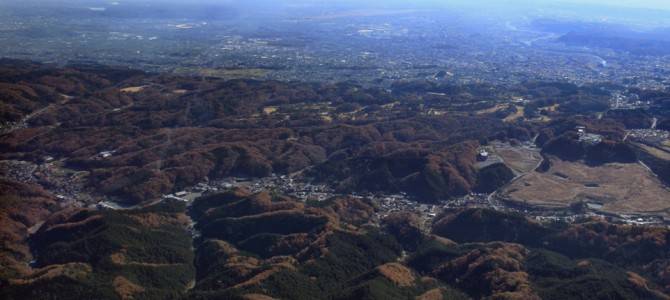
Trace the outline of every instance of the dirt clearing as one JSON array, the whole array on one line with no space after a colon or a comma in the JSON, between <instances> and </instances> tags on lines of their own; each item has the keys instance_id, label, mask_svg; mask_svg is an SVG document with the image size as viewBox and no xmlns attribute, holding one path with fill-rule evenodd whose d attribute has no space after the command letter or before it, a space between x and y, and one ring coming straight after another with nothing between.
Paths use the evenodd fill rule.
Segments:
<instances>
[{"instance_id":1,"label":"dirt clearing","mask_svg":"<svg viewBox=\"0 0 670 300\"><path fill-rule=\"evenodd\" d=\"M580 201L603 205L600 211L619 214L636 214L670 216L670 191L651 173L645 168L638 164L629 164L613 163L595 167L588 166L580 162L567 162L551 157L552 166L546 173L532 172L520 178L499 192L500 196L509 200L525 204L550 208L567 208L572 204Z\"/></svg>"},{"instance_id":2,"label":"dirt clearing","mask_svg":"<svg viewBox=\"0 0 670 300\"><path fill-rule=\"evenodd\" d=\"M534 148L519 146L512 146L507 143L495 143L495 151L502 159L505 163L507 165L515 171L520 174L528 172L534 169L541 160L541 156L538 149Z\"/></svg>"}]
</instances>

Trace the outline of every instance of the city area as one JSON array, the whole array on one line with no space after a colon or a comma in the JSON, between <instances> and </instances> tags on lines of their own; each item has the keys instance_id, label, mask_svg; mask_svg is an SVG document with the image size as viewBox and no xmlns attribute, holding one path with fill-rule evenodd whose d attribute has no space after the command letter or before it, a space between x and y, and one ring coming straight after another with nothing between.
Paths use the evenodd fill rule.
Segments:
<instances>
[{"instance_id":1,"label":"city area","mask_svg":"<svg viewBox=\"0 0 670 300\"><path fill-rule=\"evenodd\" d=\"M25 18L22 10L3 12L4 22L0 24L0 56L7 58L38 60L59 66L89 64L116 65L156 72L172 72L177 74L265 80L338 82L351 80L366 85L388 86L398 80L423 80L464 84L484 83L509 84L532 80L566 81L580 85L591 83L616 83L627 87L660 88L668 86L667 76L670 72L670 58L660 55L640 55L623 50L575 45L562 42L560 36L530 21L534 16L511 14L497 17L465 14L457 10L366 10L327 14L309 10L260 19L253 22L238 22L236 18L207 19L175 19L170 17L149 19L117 18L105 15L105 10L77 11L81 17L65 20L48 13L37 18ZM627 102L623 99L614 103L614 108L626 107ZM471 18L478 18L478 23L473 26Z\"/></svg>"}]
</instances>

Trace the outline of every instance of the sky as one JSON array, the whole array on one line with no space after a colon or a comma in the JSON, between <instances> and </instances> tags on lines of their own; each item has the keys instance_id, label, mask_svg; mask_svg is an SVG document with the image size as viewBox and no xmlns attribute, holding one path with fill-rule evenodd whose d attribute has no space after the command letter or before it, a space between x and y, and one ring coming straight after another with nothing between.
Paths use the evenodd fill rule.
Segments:
<instances>
[{"instance_id":1,"label":"sky","mask_svg":"<svg viewBox=\"0 0 670 300\"><path fill-rule=\"evenodd\" d=\"M404 3L409 5L425 3L434 4L457 3L466 3L486 5L487 4L502 4L509 3L509 5L518 5L524 3L531 3L534 5L540 5L544 3L577 3L600 4L627 7L662 9L670 10L670 0L533 0L445 0L276 0L277 2L294 3L311 3L316 4L341 3L376 3L380 4L389 3ZM254 2L254 0L221 0L217 2L237 3ZM192 1L203 1L201 0L189 0Z\"/></svg>"},{"instance_id":2,"label":"sky","mask_svg":"<svg viewBox=\"0 0 670 300\"><path fill-rule=\"evenodd\" d=\"M536 1L528 0L276 0L269 2L302 3L324 4L341 2L344 3L359 3L363 2L376 3L394 2L397 3L408 3L406 4L425 2L438 4L447 2L463 2L487 4L508 2L514 4L525 2L540 4L544 2L549 3L577 3L604 4L628 7L657 8L670 10L670 0L534 0ZM32 0L31 2L53 3L58 2L66 3L87 2L111 3L116 2L120 3L127 2L131 2L135 3L142 2L150 2L173 1L173 0L74 0ZM262 0L184 0L176 2L188 3L189 2L207 2L237 4L260 2L268 2ZM0 5L15 2L17 0L0 0Z\"/></svg>"},{"instance_id":3,"label":"sky","mask_svg":"<svg viewBox=\"0 0 670 300\"><path fill-rule=\"evenodd\" d=\"M581 3L602 4L615 5L613 6L631 7L646 8L670 10L670 0L563 0L559 2ZM543 1L539 0L538 3Z\"/></svg>"},{"instance_id":4,"label":"sky","mask_svg":"<svg viewBox=\"0 0 670 300\"><path fill-rule=\"evenodd\" d=\"M457 0L454 2L465 2L486 4L487 3L492 3L503 4L507 2L511 5L518 5L525 2L533 4L534 6L541 5L544 3L550 4L557 3L592 4L597 4L614 6L629 7L642 8L661 9L670 10L670 0L534 0L536 1L530 0ZM407 0L404 2L413 2L415 1ZM438 3L442 1L436 0L435 3ZM418 3L423 0L417 0ZM381 2L385 0L377 0Z\"/></svg>"},{"instance_id":5,"label":"sky","mask_svg":"<svg viewBox=\"0 0 670 300\"><path fill-rule=\"evenodd\" d=\"M266 14L275 15L298 13L308 13L312 10L322 13L361 9L427 9L438 8L457 9L465 13L485 14L502 17L527 13L549 17L559 14L571 18L593 21L598 20L631 23L641 22L648 27L670 27L670 19L666 15L670 16L670 0L20 0L0 0L0 13L6 7L26 5L30 6L46 4L65 5L69 7L89 7L99 9L105 9L121 4L131 4L135 6L145 4L151 9L163 3L176 3L181 6L185 5L203 3L208 5L202 7L228 7L246 15L262 12ZM634 11L628 8L643 8ZM656 11L642 10L644 9L656 9ZM600 9L604 4L607 9ZM147 13L158 11L154 10Z\"/></svg>"},{"instance_id":6,"label":"sky","mask_svg":"<svg viewBox=\"0 0 670 300\"><path fill-rule=\"evenodd\" d=\"M396 3L417 4L422 2L434 4L447 3L479 3L483 5L496 3L499 4L508 2L512 5L517 5L524 2L532 3L536 5L544 3L578 3L601 4L629 7L650 8L670 10L670 0L534 0L536 1L528 0L276 0L271 2L283 2L287 4L298 3L303 3L318 4L322 5L330 3L376 3L380 4L389 3ZM27 2L48 3L60 2L64 3L89 2L98 2L101 4L116 2L120 3L127 2L150 2L173 1L175 0L72 0L33 0ZM178 2L186 3L189 2L207 2L235 4L239 4L259 2L268 2L264 0L183 0ZM0 5L15 2L17 0L0 0Z\"/></svg>"}]
</instances>

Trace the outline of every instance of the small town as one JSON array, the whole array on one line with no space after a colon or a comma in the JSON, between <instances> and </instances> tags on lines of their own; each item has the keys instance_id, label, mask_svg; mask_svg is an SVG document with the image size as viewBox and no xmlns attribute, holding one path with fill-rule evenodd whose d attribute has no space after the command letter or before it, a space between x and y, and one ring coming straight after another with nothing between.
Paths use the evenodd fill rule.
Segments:
<instances>
[{"instance_id":1,"label":"small town","mask_svg":"<svg viewBox=\"0 0 670 300\"><path fill-rule=\"evenodd\" d=\"M629 138L632 138L634 141L650 145L659 145L663 142L668 140L669 132L665 130L649 129L636 129L629 131Z\"/></svg>"},{"instance_id":2,"label":"small town","mask_svg":"<svg viewBox=\"0 0 670 300\"><path fill-rule=\"evenodd\" d=\"M189 203L204 194L225 191L235 187L243 187L255 192L266 190L284 194L305 201L323 201L338 196L347 196L357 198L367 198L379 204L380 209L373 219L378 222L390 213L404 211L413 213L421 218L424 230L429 231L433 219L444 210L452 210L456 211L471 208L486 208L505 212L520 213L544 222L561 221L571 223L590 218L603 218L613 223L655 225L670 226L670 220L655 216L622 215L604 214L597 211L602 205L587 203L588 212L575 213L568 209L549 210L541 208L525 207L499 198L495 193L491 194L473 193L432 204L421 203L404 193L386 195L382 194L356 194L344 195L335 193L324 185L314 185L280 175L273 174L269 177L257 179L239 178L233 178L229 180L201 183L191 188L165 196L158 200L175 199ZM119 209L120 207L105 201L99 208L108 209Z\"/></svg>"},{"instance_id":3,"label":"small town","mask_svg":"<svg viewBox=\"0 0 670 300\"><path fill-rule=\"evenodd\" d=\"M429 230L432 220L443 210L460 210L468 208L487 208L507 212L521 213L542 221L557 221L574 222L586 218L599 217L615 223L658 225L670 225L670 220L652 216L603 214L598 212L599 204L586 203L590 212L573 213L568 209L550 210L524 206L501 199L495 192L491 194L472 193L461 197L452 198L431 204L423 203L404 193L392 194L376 193L341 195L325 184L315 184L297 173L289 175L274 174L263 178L249 178L233 177L201 183L155 200L146 202L150 205L169 199L190 202L203 195L210 193L222 192L234 188L246 188L253 192L267 190L282 194L304 201L323 201L338 196L347 196L359 198L367 198L377 203L380 209L373 220L379 221L392 212L404 211L413 212L423 220L424 229ZM88 207L100 209L131 209L139 206L120 206L115 199L91 195L81 190L83 174L62 168L59 162L47 157L43 163L39 165L22 161L1 161L4 170L8 170L2 177L44 186L58 198L62 207ZM525 142L513 147L506 143L495 143L490 147L480 149L477 157L479 169L493 164L505 162L496 152L517 149L521 151L538 151L533 142ZM633 130L629 136L634 139L644 139L651 141L667 140L668 133L660 130ZM580 138L591 143L598 143L602 137L586 132L584 127L577 127ZM96 157L101 160L115 154L114 150L100 152ZM523 175L520 171L514 170L517 176Z\"/></svg>"}]
</instances>

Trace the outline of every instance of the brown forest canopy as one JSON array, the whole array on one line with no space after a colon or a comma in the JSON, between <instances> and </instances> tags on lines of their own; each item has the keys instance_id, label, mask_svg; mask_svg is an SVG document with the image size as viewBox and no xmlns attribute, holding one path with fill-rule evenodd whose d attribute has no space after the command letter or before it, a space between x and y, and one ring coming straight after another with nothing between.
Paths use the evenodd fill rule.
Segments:
<instances>
[{"instance_id":1,"label":"brown forest canopy","mask_svg":"<svg viewBox=\"0 0 670 300\"><path fill-rule=\"evenodd\" d=\"M33 63L4 61L0 68L0 86L2 138L0 142L0 159L16 159L40 162L47 156L62 159L68 168L89 172L87 187L99 193L119 197L122 201L140 202L208 180L233 176L260 177L275 173L290 173L310 168L309 176L342 192L361 191L408 192L422 201L433 201L472 192L479 174L474 160L478 146L494 139L530 140L538 132L538 146L578 125L585 125L592 131L617 140L623 136L625 116L610 114L596 121L571 114L600 112L607 108L608 93L602 89L563 83L531 82L506 87L481 84L461 86L428 82L398 82L389 89L365 88L355 83L292 83L151 74L133 70L98 67L59 69ZM514 122L501 121L508 113L514 115L518 105L524 105L524 116ZM550 115L551 123L523 122L527 118L535 118L543 109ZM523 104L509 104L506 109L500 99L509 99L514 95L530 99ZM645 114L637 122L645 125L649 120ZM101 157L101 152L112 152L111 156ZM545 107L558 107L549 113Z\"/></svg>"},{"instance_id":2,"label":"brown forest canopy","mask_svg":"<svg viewBox=\"0 0 670 300\"><path fill-rule=\"evenodd\" d=\"M477 141L528 129L504 123L497 119L464 114L429 115L419 109L445 106L435 99L422 100L422 96L407 90L394 92L373 88L366 89L352 83L333 84L264 82L147 74L135 71L110 69L57 69L36 65L20 67L4 66L0 92L3 96L3 105L9 107L2 123L10 124L26 117L27 128L8 132L0 142L0 158L38 161L48 156L66 160L67 167L90 172L88 186L103 194L118 196L130 202L141 202L205 180L233 176L266 176L272 173L294 172L312 166L320 166L314 173L343 191L360 190L378 191L407 190L428 201L469 192L476 181L475 156ZM370 182L357 177L363 172L379 174L387 182ZM112 156L103 158L98 154L104 151L115 151Z\"/></svg>"}]
</instances>

